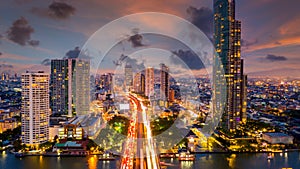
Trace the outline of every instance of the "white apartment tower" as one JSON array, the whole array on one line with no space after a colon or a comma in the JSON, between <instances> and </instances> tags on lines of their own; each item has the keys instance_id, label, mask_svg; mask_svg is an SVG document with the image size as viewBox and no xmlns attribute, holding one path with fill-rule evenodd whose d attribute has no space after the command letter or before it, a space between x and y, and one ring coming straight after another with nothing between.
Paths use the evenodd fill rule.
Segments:
<instances>
[{"instance_id":1,"label":"white apartment tower","mask_svg":"<svg viewBox=\"0 0 300 169\"><path fill-rule=\"evenodd\" d=\"M44 143L48 141L49 133L49 117L50 113L49 104L49 74L48 74L41 71L37 72L27 72L22 74L22 106L21 110L22 130L22 142L28 145L38 145Z\"/></svg>"}]
</instances>

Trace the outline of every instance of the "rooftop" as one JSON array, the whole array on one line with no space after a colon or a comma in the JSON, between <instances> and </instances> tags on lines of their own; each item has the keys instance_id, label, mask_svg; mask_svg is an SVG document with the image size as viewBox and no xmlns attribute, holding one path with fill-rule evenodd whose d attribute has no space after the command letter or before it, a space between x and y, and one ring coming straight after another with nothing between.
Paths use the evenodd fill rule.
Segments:
<instances>
[{"instance_id":1,"label":"rooftop","mask_svg":"<svg viewBox=\"0 0 300 169\"><path fill-rule=\"evenodd\" d=\"M290 136L284 133L276 132L272 132L274 133L263 133L271 137L287 137Z\"/></svg>"}]
</instances>

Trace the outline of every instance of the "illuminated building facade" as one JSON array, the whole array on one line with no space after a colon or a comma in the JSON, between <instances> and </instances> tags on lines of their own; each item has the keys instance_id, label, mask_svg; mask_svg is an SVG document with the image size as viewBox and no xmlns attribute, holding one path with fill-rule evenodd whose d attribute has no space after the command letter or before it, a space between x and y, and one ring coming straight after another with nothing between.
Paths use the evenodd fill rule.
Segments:
<instances>
[{"instance_id":1,"label":"illuminated building facade","mask_svg":"<svg viewBox=\"0 0 300 169\"><path fill-rule=\"evenodd\" d=\"M167 101L169 97L169 68L164 64L159 65L161 66L160 75L160 98L163 100Z\"/></svg>"},{"instance_id":2,"label":"illuminated building facade","mask_svg":"<svg viewBox=\"0 0 300 169\"><path fill-rule=\"evenodd\" d=\"M223 126L228 130L234 132L238 127L241 122L246 123L246 84L247 78L244 74L243 69L243 61L241 58L241 22L235 19L235 0L214 0L214 43L216 51L220 60L215 59L215 65L214 72L215 76L214 83L221 86L226 84L226 103L223 105L225 112L222 121ZM218 97L222 97L225 95L222 87L218 87L214 86L214 91L216 102L219 106L223 106L218 101ZM224 71L226 82L220 82L219 76L220 70L216 70L220 67L225 70Z\"/></svg>"},{"instance_id":3,"label":"illuminated building facade","mask_svg":"<svg viewBox=\"0 0 300 169\"><path fill-rule=\"evenodd\" d=\"M150 67L148 67L147 69L146 67L145 80L145 95L148 96L153 96L154 92L154 68Z\"/></svg>"},{"instance_id":4,"label":"illuminated building facade","mask_svg":"<svg viewBox=\"0 0 300 169\"><path fill-rule=\"evenodd\" d=\"M75 107L72 104L72 99L73 101L72 94L72 79L75 66L75 60L73 59L54 59L56 60L51 60L51 74L50 83L51 101L50 99L52 113L55 114L65 115L72 116L73 112L75 111Z\"/></svg>"},{"instance_id":5,"label":"illuminated building facade","mask_svg":"<svg viewBox=\"0 0 300 169\"><path fill-rule=\"evenodd\" d=\"M50 113L49 104L49 74L42 72L28 72L22 74L22 106L21 110L22 130L22 142L29 145L38 145L47 142L49 137L49 117Z\"/></svg>"},{"instance_id":6,"label":"illuminated building facade","mask_svg":"<svg viewBox=\"0 0 300 169\"><path fill-rule=\"evenodd\" d=\"M127 91L130 91L133 85L133 73L132 66L128 64L125 66L125 86Z\"/></svg>"},{"instance_id":7,"label":"illuminated building facade","mask_svg":"<svg viewBox=\"0 0 300 169\"><path fill-rule=\"evenodd\" d=\"M85 114L89 113L90 91L90 65L89 61L85 60L76 59L59 59L51 60L51 83L50 87L51 93L51 109L53 114L66 115L70 117L75 113L80 114Z\"/></svg>"},{"instance_id":8,"label":"illuminated building facade","mask_svg":"<svg viewBox=\"0 0 300 169\"><path fill-rule=\"evenodd\" d=\"M133 83L134 91L141 94L145 94L145 75L139 72L135 75Z\"/></svg>"}]
</instances>

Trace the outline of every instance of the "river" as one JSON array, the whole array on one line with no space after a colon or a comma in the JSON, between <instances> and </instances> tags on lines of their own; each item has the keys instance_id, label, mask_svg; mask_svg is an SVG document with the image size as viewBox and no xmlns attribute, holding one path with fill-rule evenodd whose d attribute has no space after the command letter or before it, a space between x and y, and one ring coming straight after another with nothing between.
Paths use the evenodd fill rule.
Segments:
<instances>
[{"instance_id":1,"label":"river","mask_svg":"<svg viewBox=\"0 0 300 169\"><path fill-rule=\"evenodd\" d=\"M196 160L192 162L180 162L175 159L165 159L161 161L163 161L172 165L173 166L168 166L168 169L280 169L285 168L300 169L300 152L291 152L287 153L275 153L272 160L267 160L267 154L260 153L228 154L200 154L196 155ZM51 157L33 156L29 156L22 158L15 158L13 154L3 152L0 156L0 169L114 169L118 168L119 164L119 160L111 161L98 161L97 156L81 157Z\"/></svg>"}]
</instances>

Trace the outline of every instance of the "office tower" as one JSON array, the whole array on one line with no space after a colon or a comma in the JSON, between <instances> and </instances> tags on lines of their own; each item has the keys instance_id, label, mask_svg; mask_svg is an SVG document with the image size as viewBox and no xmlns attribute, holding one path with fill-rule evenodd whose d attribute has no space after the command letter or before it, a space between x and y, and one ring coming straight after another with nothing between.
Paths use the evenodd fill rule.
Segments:
<instances>
[{"instance_id":1,"label":"office tower","mask_svg":"<svg viewBox=\"0 0 300 169\"><path fill-rule=\"evenodd\" d=\"M132 87L133 83L133 73L132 66L130 64L126 64L125 69L125 87L127 91L130 91Z\"/></svg>"},{"instance_id":2,"label":"office tower","mask_svg":"<svg viewBox=\"0 0 300 169\"><path fill-rule=\"evenodd\" d=\"M51 68L50 89L50 100L52 113L55 114L72 116L73 112L75 111L75 107L73 107L72 102L73 98L72 97L72 79L75 66L75 60L71 59L54 59L56 60L51 60Z\"/></svg>"},{"instance_id":3,"label":"office tower","mask_svg":"<svg viewBox=\"0 0 300 169\"><path fill-rule=\"evenodd\" d=\"M138 72L134 77L133 85L134 91L141 94L145 94L145 75L140 72Z\"/></svg>"},{"instance_id":4,"label":"office tower","mask_svg":"<svg viewBox=\"0 0 300 169\"><path fill-rule=\"evenodd\" d=\"M146 67L145 80L145 95L149 97L149 96L153 96L154 94L154 79L155 81L154 76L154 68L148 67L147 69Z\"/></svg>"},{"instance_id":5,"label":"office tower","mask_svg":"<svg viewBox=\"0 0 300 169\"><path fill-rule=\"evenodd\" d=\"M74 59L59 59L51 60L51 83L50 87L51 93L51 108L53 114L66 115L70 117L75 113L79 114L86 114L89 112L90 92L90 83L89 77L90 79L89 72L90 70L89 61L85 60L78 59L72 58Z\"/></svg>"},{"instance_id":6,"label":"office tower","mask_svg":"<svg viewBox=\"0 0 300 169\"><path fill-rule=\"evenodd\" d=\"M104 89L106 92L111 93L113 89L113 74L111 73L106 73L108 74L103 74L100 76L98 84L100 88Z\"/></svg>"},{"instance_id":7,"label":"office tower","mask_svg":"<svg viewBox=\"0 0 300 169\"><path fill-rule=\"evenodd\" d=\"M159 65L161 66L160 75L160 98L163 100L167 101L169 97L168 98L169 94L169 68L164 64Z\"/></svg>"},{"instance_id":8,"label":"office tower","mask_svg":"<svg viewBox=\"0 0 300 169\"><path fill-rule=\"evenodd\" d=\"M49 104L49 74L42 72L27 72L22 74L22 108L21 112L22 128L22 142L28 145L38 145L44 143L48 141L49 133L49 117L50 113Z\"/></svg>"},{"instance_id":9,"label":"office tower","mask_svg":"<svg viewBox=\"0 0 300 169\"><path fill-rule=\"evenodd\" d=\"M241 122L245 122L245 102L246 102L245 98L246 78L243 74L243 65L241 57L241 22L235 19L235 0L214 0L214 45L220 61L215 56L215 66L214 70L215 76L214 82L219 86L226 85L226 99L225 104L223 121L224 127L230 131L234 132L238 127ZM220 98L225 93L222 93L222 87L218 87L214 86L214 93L216 99ZM217 68L220 67L224 69L226 83L220 81L218 73L222 72ZM219 104L223 104L218 102L218 100L214 100Z\"/></svg>"},{"instance_id":10,"label":"office tower","mask_svg":"<svg viewBox=\"0 0 300 169\"><path fill-rule=\"evenodd\" d=\"M175 90L174 89L170 89L169 92L169 102L174 102L175 100Z\"/></svg>"},{"instance_id":11,"label":"office tower","mask_svg":"<svg viewBox=\"0 0 300 169\"><path fill-rule=\"evenodd\" d=\"M75 102L75 111L77 115L86 115L90 113L89 111L90 105L90 61L87 59L76 59L75 70L75 77L73 77L75 80L75 87L74 85L75 91L75 96L74 94Z\"/></svg>"}]
</instances>

